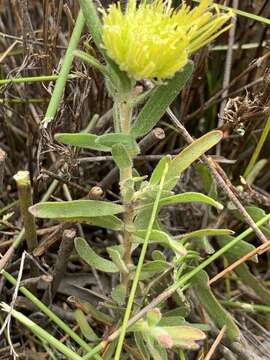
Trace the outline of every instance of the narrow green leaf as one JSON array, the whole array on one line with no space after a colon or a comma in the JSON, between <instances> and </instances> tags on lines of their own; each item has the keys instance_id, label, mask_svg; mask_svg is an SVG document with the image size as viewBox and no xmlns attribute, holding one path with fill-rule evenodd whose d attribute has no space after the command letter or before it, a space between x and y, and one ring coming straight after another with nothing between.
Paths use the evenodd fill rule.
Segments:
<instances>
[{"instance_id":1,"label":"narrow green leaf","mask_svg":"<svg viewBox=\"0 0 270 360\"><path fill-rule=\"evenodd\" d=\"M231 341L236 341L240 336L240 332L238 328L234 322L232 317L220 304L212 292L209 283L209 279L207 273L202 270L191 279L191 283L196 295L201 303L203 305L213 321L220 329L226 324L226 333L228 337Z\"/></svg>"},{"instance_id":2,"label":"narrow green leaf","mask_svg":"<svg viewBox=\"0 0 270 360\"><path fill-rule=\"evenodd\" d=\"M254 290L254 292L265 304L270 305L270 291L264 285L262 281L261 281L251 273L247 264L242 264L233 270L244 284ZM229 262L231 264L255 249L255 246L246 242L242 240L227 252L225 255ZM226 246L230 242L234 240L234 238L230 236L226 236L218 240L219 246ZM258 263L257 256L256 256L251 259Z\"/></svg>"},{"instance_id":3,"label":"narrow green leaf","mask_svg":"<svg viewBox=\"0 0 270 360\"><path fill-rule=\"evenodd\" d=\"M146 320L149 327L152 327L157 326L157 325L161 319L162 315L159 309L158 308L154 308L154 309L149 310L146 315Z\"/></svg>"},{"instance_id":4,"label":"narrow green leaf","mask_svg":"<svg viewBox=\"0 0 270 360\"><path fill-rule=\"evenodd\" d=\"M186 256L187 252L184 246L180 243L170 237L170 235L162 231L158 230L152 230L149 239L149 243L159 243L164 246L170 248L175 251L178 255L182 256ZM136 237L134 239L135 242L143 243L145 237L147 232L147 230L137 230L135 233Z\"/></svg>"},{"instance_id":5,"label":"narrow green leaf","mask_svg":"<svg viewBox=\"0 0 270 360\"><path fill-rule=\"evenodd\" d=\"M142 334L139 332L134 332L134 336L136 345L143 359L144 360L150 360L150 355L148 350L144 342Z\"/></svg>"},{"instance_id":6,"label":"narrow green leaf","mask_svg":"<svg viewBox=\"0 0 270 360\"><path fill-rule=\"evenodd\" d=\"M214 229L207 228L198 230L182 235L176 238L179 240L186 240L192 238L199 238L203 236L216 236L227 235L231 235L235 232L229 229Z\"/></svg>"},{"instance_id":7,"label":"narrow green leaf","mask_svg":"<svg viewBox=\"0 0 270 360\"><path fill-rule=\"evenodd\" d=\"M186 193L174 195L171 196L166 198L162 198L159 203L160 206L170 205L179 203L196 202L204 203L212 206L220 210L224 209L223 208L223 205L206 195L200 193L192 192L186 192Z\"/></svg>"},{"instance_id":8,"label":"narrow green leaf","mask_svg":"<svg viewBox=\"0 0 270 360\"><path fill-rule=\"evenodd\" d=\"M113 357L117 343L117 339L113 341L106 347L107 348L103 351L102 355L102 359L105 360L109 360L113 359Z\"/></svg>"},{"instance_id":9,"label":"narrow green leaf","mask_svg":"<svg viewBox=\"0 0 270 360\"><path fill-rule=\"evenodd\" d=\"M113 262L103 258L96 254L94 251L83 238L79 237L75 239L75 246L76 250L79 255L88 265L93 267L97 269L98 270L109 273L115 273L119 272L118 268L116 266Z\"/></svg>"},{"instance_id":10,"label":"narrow green leaf","mask_svg":"<svg viewBox=\"0 0 270 360\"><path fill-rule=\"evenodd\" d=\"M248 206L247 205L246 210L251 217L256 222L260 220L266 216L266 212L262 209L258 207L254 206ZM260 228L267 237L270 237L270 230L268 226L267 225L265 226L261 226ZM242 221L244 220L242 214L240 214L238 210L233 211L233 212L236 216L238 218L242 220Z\"/></svg>"},{"instance_id":11,"label":"narrow green leaf","mask_svg":"<svg viewBox=\"0 0 270 360\"><path fill-rule=\"evenodd\" d=\"M191 349L195 350L199 348L199 345L195 342L198 341L203 340L207 337L206 336L200 329L190 326L186 325L183 325L179 326L170 326L162 327L169 335L173 341L173 346L179 347L183 349Z\"/></svg>"},{"instance_id":12,"label":"narrow green leaf","mask_svg":"<svg viewBox=\"0 0 270 360\"><path fill-rule=\"evenodd\" d=\"M247 264L243 264L234 269L234 271L236 274L246 286L252 289L258 298L260 298L264 304L270 306L270 292L268 288L264 285L262 281L258 280L258 278L251 273ZM231 263L230 258L228 255L229 262ZM238 256L238 258L233 261L235 261L240 258Z\"/></svg>"},{"instance_id":13,"label":"narrow green leaf","mask_svg":"<svg viewBox=\"0 0 270 360\"><path fill-rule=\"evenodd\" d=\"M128 153L125 146L123 144L119 143L112 146L112 156L118 168L121 169L121 170L129 167L132 166L132 162Z\"/></svg>"},{"instance_id":14,"label":"narrow green leaf","mask_svg":"<svg viewBox=\"0 0 270 360\"><path fill-rule=\"evenodd\" d=\"M87 301L79 300L79 302L83 310L86 314L90 314L94 319L98 320L98 321L107 325L112 325L114 320L113 319L113 318L106 314L105 314L99 310L97 310L96 306L95 306L88 302Z\"/></svg>"},{"instance_id":15,"label":"narrow green leaf","mask_svg":"<svg viewBox=\"0 0 270 360\"><path fill-rule=\"evenodd\" d=\"M125 263L124 262L120 253L115 247L109 247L108 246L107 251L115 265L116 265L120 272L128 274L129 272L129 271Z\"/></svg>"},{"instance_id":16,"label":"narrow green leaf","mask_svg":"<svg viewBox=\"0 0 270 360\"><path fill-rule=\"evenodd\" d=\"M142 272L159 272L164 271L168 269L169 265L167 262L161 261L150 261L146 263L142 266Z\"/></svg>"},{"instance_id":17,"label":"narrow green leaf","mask_svg":"<svg viewBox=\"0 0 270 360\"><path fill-rule=\"evenodd\" d=\"M122 284L118 284L113 290L111 295L113 300L119 305L122 306L125 304L126 294L126 289L124 285Z\"/></svg>"},{"instance_id":18,"label":"narrow green leaf","mask_svg":"<svg viewBox=\"0 0 270 360\"><path fill-rule=\"evenodd\" d=\"M80 223L100 227L117 231L123 230L124 226L124 222L115 216L111 215L106 215L108 216L96 217L76 217L56 218L54 219L61 222L76 223Z\"/></svg>"},{"instance_id":19,"label":"narrow green leaf","mask_svg":"<svg viewBox=\"0 0 270 360\"><path fill-rule=\"evenodd\" d=\"M65 144L70 145L76 146L81 148L85 148L93 150L109 152L111 150L110 147L97 143L96 141L98 137L97 135L86 133L59 133L55 135L55 139L60 142Z\"/></svg>"},{"instance_id":20,"label":"narrow green leaf","mask_svg":"<svg viewBox=\"0 0 270 360\"><path fill-rule=\"evenodd\" d=\"M154 250L151 255L151 256L153 260L157 260L166 261L166 257L162 251L158 250Z\"/></svg>"},{"instance_id":21,"label":"narrow green leaf","mask_svg":"<svg viewBox=\"0 0 270 360\"><path fill-rule=\"evenodd\" d=\"M112 146L117 144L121 144L127 148L129 150L135 150L136 154L139 150L138 146L135 141L133 137L130 135L122 133L108 133L110 134L105 134L97 137L96 142L98 144L100 144L107 147L112 148Z\"/></svg>"},{"instance_id":22,"label":"narrow green leaf","mask_svg":"<svg viewBox=\"0 0 270 360\"><path fill-rule=\"evenodd\" d=\"M69 217L62 219L64 218L55 218L55 220L73 223L82 223L94 226L96 226L100 227L117 231L123 230L124 226L124 224L122 220L121 220L117 217L113 215L106 215L108 216L94 217Z\"/></svg>"},{"instance_id":23,"label":"narrow green leaf","mask_svg":"<svg viewBox=\"0 0 270 360\"><path fill-rule=\"evenodd\" d=\"M171 157L169 155L165 156L158 162L158 163L153 171L151 175L150 181L149 182L151 186L159 184L161 178L163 174L166 164L168 164L168 167L171 161Z\"/></svg>"},{"instance_id":24,"label":"narrow green leaf","mask_svg":"<svg viewBox=\"0 0 270 360\"><path fill-rule=\"evenodd\" d=\"M174 204L182 203L197 202L207 204L213 206L218 209L221 210L223 209L223 205L206 195L200 193L194 192L189 192L185 193L174 195L164 198L160 199L159 206L173 205ZM150 203L139 206L139 209L143 209L148 208L153 206L153 203Z\"/></svg>"},{"instance_id":25,"label":"narrow green leaf","mask_svg":"<svg viewBox=\"0 0 270 360\"><path fill-rule=\"evenodd\" d=\"M72 200L74 201L52 202L47 202L39 203L29 208L29 211L35 216L39 218L59 219L82 218L99 217L103 216L116 214L124 212L124 207L120 205L105 201L89 200Z\"/></svg>"},{"instance_id":26,"label":"narrow green leaf","mask_svg":"<svg viewBox=\"0 0 270 360\"><path fill-rule=\"evenodd\" d=\"M195 342L198 341L203 340L207 337L206 336L201 330L195 327L186 325L182 325L178 326L165 326L161 327L171 338L173 342L173 346L180 347L183 349L191 349L195 350L199 348L199 345Z\"/></svg>"},{"instance_id":27,"label":"narrow green leaf","mask_svg":"<svg viewBox=\"0 0 270 360\"><path fill-rule=\"evenodd\" d=\"M153 359L158 360L166 360L168 359L166 350L160 346L159 342L154 341L154 338L145 332L143 334L143 337L146 343L147 348L151 355Z\"/></svg>"},{"instance_id":28,"label":"narrow green leaf","mask_svg":"<svg viewBox=\"0 0 270 360\"><path fill-rule=\"evenodd\" d=\"M94 4L92 0L79 0L80 4L86 23L94 41L99 50L103 53L104 49L102 47L102 26L99 18Z\"/></svg>"},{"instance_id":29,"label":"narrow green leaf","mask_svg":"<svg viewBox=\"0 0 270 360\"><path fill-rule=\"evenodd\" d=\"M157 123L165 113L167 109L177 96L184 86L190 77L192 73L193 69L193 65L189 62L182 71L177 72L175 76L164 84L159 86L152 92L150 97L140 112L132 128L131 133L135 138L140 137L148 133Z\"/></svg>"},{"instance_id":30,"label":"narrow green leaf","mask_svg":"<svg viewBox=\"0 0 270 360\"><path fill-rule=\"evenodd\" d=\"M249 253L255 250L256 248L254 245L247 242L243 240L240 240L234 247L228 251L226 257L230 258L232 261L236 261L238 259L243 257ZM221 247L225 246L230 242L234 240L234 237L230 236L222 236L218 239L218 243ZM258 261L258 256L256 255L250 259L257 263Z\"/></svg>"},{"instance_id":31,"label":"narrow green leaf","mask_svg":"<svg viewBox=\"0 0 270 360\"><path fill-rule=\"evenodd\" d=\"M75 318L79 326L82 333L86 339L93 342L99 340L98 336L95 333L89 324L88 319L87 321L86 317L81 309L76 309L74 312Z\"/></svg>"},{"instance_id":32,"label":"narrow green leaf","mask_svg":"<svg viewBox=\"0 0 270 360\"><path fill-rule=\"evenodd\" d=\"M110 74L107 68L103 65L95 58L89 54L85 52L79 50L75 50L73 53L74 55L90 65L95 67L98 70L105 76L110 76Z\"/></svg>"},{"instance_id":33,"label":"narrow green leaf","mask_svg":"<svg viewBox=\"0 0 270 360\"><path fill-rule=\"evenodd\" d=\"M214 146L221 140L223 136L222 132L218 130L214 130L204 135L198 139L188 146L182 151L171 161L167 175L165 185L165 189L169 190L173 188L177 183L177 179L181 174L185 170L196 160L207 151Z\"/></svg>"},{"instance_id":34,"label":"narrow green leaf","mask_svg":"<svg viewBox=\"0 0 270 360\"><path fill-rule=\"evenodd\" d=\"M163 315L161 320L158 325L163 327L166 326L181 326L186 324L185 318L183 316L183 307L181 307L168 311L166 314ZM172 314L169 313L172 312ZM168 313L167 317L166 315ZM186 312L185 309L184 311Z\"/></svg>"}]
</instances>

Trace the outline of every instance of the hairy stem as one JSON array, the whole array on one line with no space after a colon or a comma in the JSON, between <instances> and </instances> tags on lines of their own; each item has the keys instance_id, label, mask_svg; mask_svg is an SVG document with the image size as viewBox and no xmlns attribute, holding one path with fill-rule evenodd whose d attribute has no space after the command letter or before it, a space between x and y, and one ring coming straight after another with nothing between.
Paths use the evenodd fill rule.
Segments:
<instances>
[{"instance_id":1,"label":"hairy stem","mask_svg":"<svg viewBox=\"0 0 270 360\"><path fill-rule=\"evenodd\" d=\"M127 207L124 217L124 224L125 224L123 236L124 255L123 258L125 263L127 267L132 263L131 256L131 248L132 242L131 235L129 230L133 223L134 212L132 204L129 204L128 192L127 189L128 185L128 181L132 179L132 166L120 170L120 187L122 200L123 204ZM130 134L130 129L132 113L132 109L127 101L124 101L119 104L120 124L121 131L126 134ZM123 277L122 282L126 289L126 292L128 292L129 284L129 274L123 273Z\"/></svg>"}]
</instances>

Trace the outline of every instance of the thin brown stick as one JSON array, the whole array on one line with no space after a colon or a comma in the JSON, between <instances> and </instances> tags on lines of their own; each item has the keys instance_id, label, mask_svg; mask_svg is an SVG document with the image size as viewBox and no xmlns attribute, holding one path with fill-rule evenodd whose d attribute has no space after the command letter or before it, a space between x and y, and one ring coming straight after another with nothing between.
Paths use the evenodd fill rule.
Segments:
<instances>
[{"instance_id":1,"label":"thin brown stick","mask_svg":"<svg viewBox=\"0 0 270 360\"><path fill-rule=\"evenodd\" d=\"M235 205L243 217L246 222L254 231L257 236L263 243L268 241L251 217L231 189L234 188L226 174L222 172L223 178L220 173L217 169L218 165L214 160L204 155L201 156L202 161L206 164L208 168L220 189L224 191L224 192L228 197ZM170 109L168 109L167 112L170 117L180 133L186 141L189 144L193 143L194 139L192 137L186 129L182 124L176 117Z\"/></svg>"},{"instance_id":2,"label":"thin brown stick","mask_svg":"<svg viewBox=\"0 0 270 360\"><path fill-rule=\"evenodd\" d=\"M226 274L229 272L230 272L245 262L251 258L256 255L260 255L269 250L270 246L270 240L267 241L255 249L239 259L226 268L211 279L209 280L209 284L211 284L215 282L221 278Z\"/></svg>"},{"instance_id":3,"label":"thin brown stick","mask_svg":"<svg viewBox=\"0 0 270 360\"><path fill-rule=\"evenodd\" d=\"M71 255L74 245L74 239L76 235L76 229L66 229L63 233L62 239L58 253L57 259L53 273L53 280L51 284L49 284L47 289L42 300L46 303L51 303L55 295L63 277L66 271L67 263L70 255Z\"/></svg>"},{"instance_id":4,"label":"thin brown stick","mask_svg":"<svg viewBox=\"0 0 270 360\"><path fill-rule=\"evenodd\" d=\"M38 257L42 255L47 251L49 247L53 245L60 237L61 232L66 228L70 226L70 224L68 223L60 223L62 224L58 224L57 226L49 236L43 241L42 241L34 251L33 255Z\"/></svg>"},{"instance_id":5,"label":"thin brown stick","mask_svg":"<svg viewBox=\"0 0 270 360\"><path fill-rule=\"evenodd\" d=\"M33 205L32 200L32 193L29 175L29 171L19 171L14 177L15 181L16 181L19 198L21 214L25 230L25 236L27 244L28 250L31 254L34 250L38 246L36 229L34 216L28 211L29 207Z\"/></svg>"},{"instance_id":6,"label":"thin brown stick","mask_svg":"<svg viewBox=\"0 0 270 360\"><path fill-rule=\"evenodd\" d=\"M226 325L224 325L216 338L204 360L210 360L212 357L217 348L223 337L225 333L226 329Z\"/></svg>"},{"instance_id":7,"label":"thin brown stick","mask_svg":"<svg viewBox=\"0 0 270 360\"><path fill-rule=\"evenodd\" d=\"M186 117L186 121L190 120L197 116L201 114L213 105L218 99L218 98L222 96L226 90L230 88L239 82L239 80L255 69L259 67L262 63L269 59L270 55L270 51L264 55L256 60L256 61L252 62L250 66L232 80L228 86L223 88L217 92L198 109L193 112Z\"/></svg>"}]
</instances>

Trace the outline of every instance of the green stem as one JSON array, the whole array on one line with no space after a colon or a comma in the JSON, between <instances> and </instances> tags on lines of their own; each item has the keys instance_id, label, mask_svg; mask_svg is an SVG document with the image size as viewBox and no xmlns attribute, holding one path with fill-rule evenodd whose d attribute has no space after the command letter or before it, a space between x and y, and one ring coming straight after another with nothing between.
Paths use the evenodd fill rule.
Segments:
<instances>
[{"instance_id":1,"label":"green stem","mask_svg":"<svg viewBox=\"0 0 270 360\"><path fill-rule=\"evenodd\" d=\"M2 310L3 310L9 313L10 312L12 316L32 331L35 335L40 337L62 353L69 359L74 360L80 360L83 358L80 356L75 352L74 352L61 342L45 330L21 313L13 309L8 305L4 303L1 303Z\"/></svg>"},{"instance_id":2,"label":"green stem","mask_svg":"<svg viewBox=\"0 0 270 360\"><path fill-rule=\"evenodd\" d=\"M132 179L132 165L128 167L120 170L120 188L122 200L123 204L126 205L126 210L124 215L124 219L125 227L123 237L123 242L124 252L123 259L128 268L132 261L131 256L132 242L131 235L129 229L133 223L134 211L133 207L130 203L129 197L127 196L128 192L127 185L128 187L128 180ZM128 134L130 133L131 122L132 112L132 107L130 106L128 101L123 101L118 105L119 107L120 122L119 127L123 133ZM123 280L123 284L126 290L126 293L128 293L130 273L122 273Z\"/></svg>"},{"instance_id":3,"label":"green stem","mask_svg":"<svg viewBox=\"0 0 270 360\"><path fill-rule=\"evenodd\" d=\"M263 146L266 140L270 130L270 115L267 120L264 128L258 143L253 154L247 167L244 173L244 177L246 178L250 173L254 167L256 163Z\"/></svg>"},{"instance_id":4,"label":"green stem","mask_svg":"<svg viewBox=\"0 0 270 360\"><path fill-rule=\"evenodd\" d=\"M161 179L158 193L154 203L151 216L146 235L144 241L139 260L137 265L135 274L130 293L127 306L125 313L117 346L114 360L120 360L121 353L125 337L126 332L128 325L128 321L130 317L135 296L140 277L141 272L148 245L148 243L156 217L158 211L158 207L165 179L166 174L168 170L168 165L166 165Z\"/></svg>"},{"instance_id":5,"label":"green stem","mask_svg":"<svg viewBox=\"0 0 270 360\"><path fill-rule=\"evenodd\" d=\"M48 76L43 76L27 77L23 77L7 79L0 79L0 86L3 85L13 84L30 83L37 82L52 81L57 81L60 75L46 75ZM68 79L71 79L78 78L78 76L74 74L75 75L72 74L68 75ZM4 101L6 101L5 98Z\"/></svg>"},{"instance_id":6,"label":"green stem","mask_svg":"<svg viewBox=\"0 0 270 360\"><path fill-rule=\"evenodd\" d=\"M257 312L269 314L270 312L270 307L265 305L261 305L244 303L236 301L226 301L220 300L219 302L226 307L241 309L245 311L255 313Z\"/></svg>"},{"instance_id":7,"label":"green stem","mask_svg":"<svg viewBox=\"0 0 270 360\"><path fill-rule=\"evenodd\" d=\"M64 90L68 77L71 67L74 55L73 53L77 46L79 42L82 31L85 23L83 14L81 9L76 21L64 59L58 78L56 82L54 90L43 121L45 128L48 123L52 121L55 116L59 106Z\"/></svg>"},{"instance_id":8,"label":"green stem","mask_svg":"<svg viewBox=\"0 0 270 360\"><path fill-rule=\"evenodd\" d=\"M56 315L45 305L27 289L24 287L20 287L19 289L21 293L40 309L43 313L47 315L51 321L52 321L67 334L79 345L88 352L92 350L90 346L79 336L63 321ZM1 273L5 278L8 281L13 285L15 286L17 282L15 278L10 274L4 270L2 270ZM102 359L99 355L95 355L95 359L99 360L103 360Z\"/></svg>"}]
</instances>

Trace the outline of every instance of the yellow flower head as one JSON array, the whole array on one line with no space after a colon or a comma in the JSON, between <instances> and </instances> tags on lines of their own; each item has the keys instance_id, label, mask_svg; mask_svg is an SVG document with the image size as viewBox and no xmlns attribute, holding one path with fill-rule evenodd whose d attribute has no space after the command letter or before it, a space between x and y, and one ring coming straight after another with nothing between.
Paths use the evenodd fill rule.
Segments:
<instances>
[{"instance_id":1,"label":"yellow flower head","mask_svg":"<svg viewBox=\"0 0 270 360\"><path fill-rule=\"evenodd\" d=\"M103 13L103 30L102 35L104 46L109 56L119 65L120 69L126 71L130 76L136 80L156 78L161 79L172 78L176 72L183 68L188 61L188 57L194 52L214 39L227 29L230 25L226 27L222 26L232 17L232 13L222 14L216 9L214 15L211 11L212 5L212 0L202 0L198 6L192 9L184 3L178 10L172 10L170 0L155 0L149 4L144 1L139 5L136 5L136 0L129 0L125 13L122 11L120 3L111 5L108 11Z\"/></svg>"}]
</instances>

